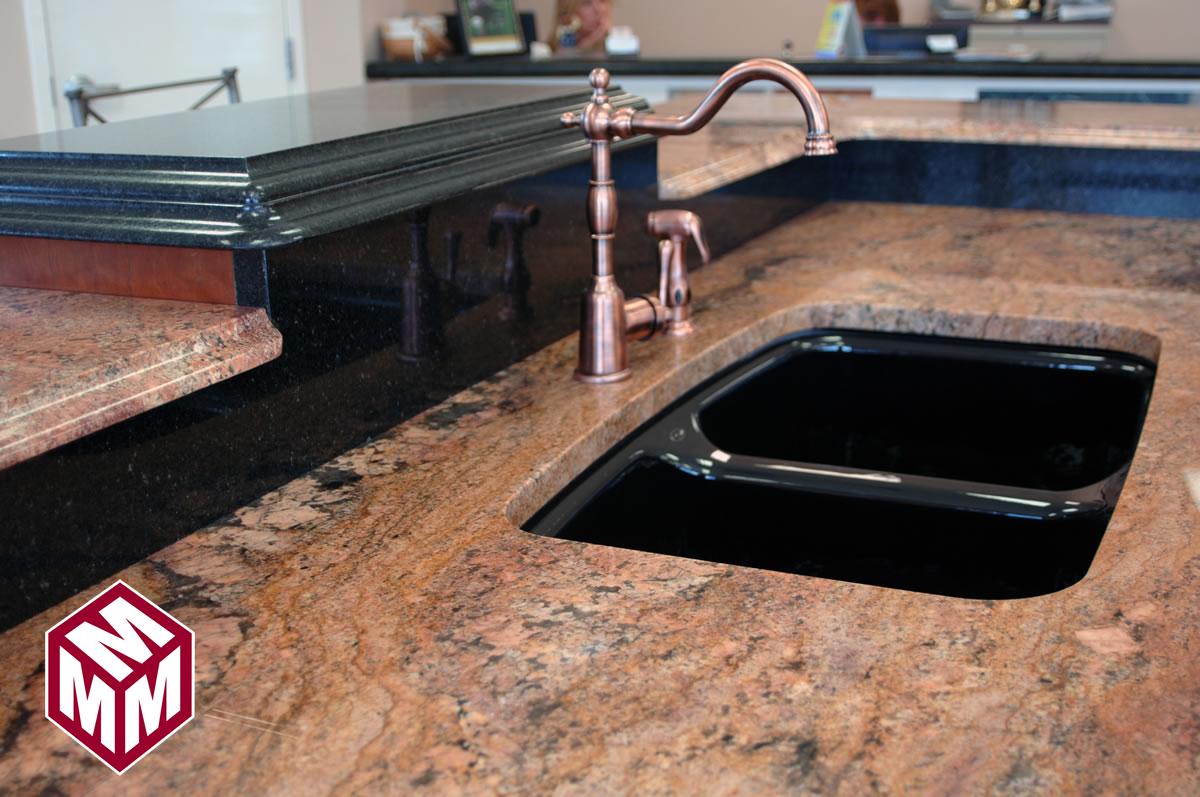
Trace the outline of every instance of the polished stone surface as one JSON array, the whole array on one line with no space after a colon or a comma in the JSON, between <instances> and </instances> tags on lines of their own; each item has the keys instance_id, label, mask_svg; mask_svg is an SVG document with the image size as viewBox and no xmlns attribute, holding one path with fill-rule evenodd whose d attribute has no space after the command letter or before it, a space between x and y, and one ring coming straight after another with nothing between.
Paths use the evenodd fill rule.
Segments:
<instances>
[{"instance_id":1,"label":"polished stone surface","mask_svg":"<svg viewBox=\"0 0 1200 797\"><path fill-rule=\"evenodd\" d=\"M283 340L262 309L17 288L0 288L0 470L269 361L280 355Z\"/></svg>"},{"instance_id":2,"label":"polished stone surface","mask_svg":"<svg viewBox=\"0 0 1200 797\"><path fill-rule=\"evenodd\" d=\"M363 86L211 107L198 112L181 112L0 140L0 153L38 152L50 158L86 155L129 155L149 158L246 159L397 129L483 114L513 106L558 98L571 92L560 87L505 85L443 87L403 83L372 83Z\"/></svg>"},{"instance_id":3,"label":"polished stone surface","mask_svg":"<svg viewBox=\"0 0 1200 797\"><path fill-rule=\"evenodd\" d=\"M0 635L0 782L17 792L162 793L407 791L438 794L528 791L669 793L866 792L1187 793L1197 780L1200 697L1197 506L1200 348L1200 231L1179 221L937 207L828 204L759 238L696 274L696 334L634 346L630 381L597 389L570 380L576 341L566 338L120 573L197 632L198 719L119 779L43 719L42 632L95 592L94 588ZM780 334L808 327L851 327L1116 349L1158 361L1158 376L1143 434L1120 502L1088 577L1063 592L1018 602L961 600L585 545L526 534L516 527L604 451L692 385Z\"/></svg>"},{"instance_id":4,"label":"polished stone surface","mask_svg":"<svg viewBox=\"0 0 1200 797\"><path fill-rule=\"evenodd\" d=\"M580 108L591 94L583 82L578 88L491 85L441 87L381 84L198 110L0 141L0 234L253 250L271 248L342 230L459 195L485 185L496 185L587 160L591 149L580 132L561 128L560 114ZM645 101L614 88L610 96L615 107L645 108ZM640 137L620 144L625 147L648 143Z\"/></svg>"},{"instance_id":5,"label":"polished stone surface","mask_svg":"<svg viewBox=\"0 0 1200 797\"><path fill-rule=\"evenodd\" d=\"M1200 106L1005 100L987 100L975 103L948 101L884 100L829 92L825 96L832 131L841 144L864 141L941 143L1121 150L1126 173L1149 156L1142 151L1200 152ZM712 124L693 135L663 140L659 148L660 196L665 199L680 199L699 195L796 159L802 154L806 132L802 110L788 93L774 92L742 92L731 99ZM698 104L701 94L682 94L655 108L658 113L683 114ZM1070 188L1077 191L1087 186L1077 185Z\"/></svg>"}]
</instances>

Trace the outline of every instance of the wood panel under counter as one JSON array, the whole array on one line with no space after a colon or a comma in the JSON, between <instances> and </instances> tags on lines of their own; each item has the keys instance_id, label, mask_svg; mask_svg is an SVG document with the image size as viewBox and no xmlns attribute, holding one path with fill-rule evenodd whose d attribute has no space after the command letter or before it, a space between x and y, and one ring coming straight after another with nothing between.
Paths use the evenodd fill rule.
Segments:
<instances>
[{"instance_id":1,"label":"wood panel under counter","mask_svg":"<svg viewBox=\"0 0 1200 797\"><path fill-rule=\"evenodd\" d=\"M239 304L233 252L228 250L12 236L0 236L0 286L222 304Z\"/></svg>"}]
</instances>

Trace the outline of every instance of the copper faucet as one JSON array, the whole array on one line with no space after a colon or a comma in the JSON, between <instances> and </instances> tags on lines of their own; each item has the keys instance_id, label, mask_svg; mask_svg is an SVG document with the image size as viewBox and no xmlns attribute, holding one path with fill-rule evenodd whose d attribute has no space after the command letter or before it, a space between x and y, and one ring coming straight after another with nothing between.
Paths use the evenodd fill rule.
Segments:
<instances>
[{"instance_id":1,"label":"copper faucet","mask_svg":"<svg viewBox=\"0 0 1200 797\"><path fill-rule=\"evenodd\" d=\"M769 80L781 84L795 96L804 109L808 126L804 155L830 155L836 153L836 144L829 130L828 116L820 95L803 73L783 61L772 59L753 59L737 64L722 75L701 103L687 116L662 116L627 108L613 109L607 93L611 74L604 68L593 69L589 78L593 91L592 99L580 112L563 114L561 121L565 127L580 127L592 146L592 171L587 202L592 244L592 280L583 297L578 367L574 375L581 381L599 383L618 381L629 376L626 336L630 333L668 331L681 335L690 330L690 295L686 307L678 302L673 313L678 319L675 323L664 306L674 293L664 294L661 280L659 297L637 297L627 302L613 275L613 243L617 219L617 194L611 171L611 141L644 133L657 136L692 134L707 124L740 86L755 80ZM669 254L672 262L677 254L682 259L682 235ZM660 243L660 265L667 256ZM680 269L672 267L671 274L677 277ZM703 255L708 247L700 244Z\"/></svg>"}]
</instances>

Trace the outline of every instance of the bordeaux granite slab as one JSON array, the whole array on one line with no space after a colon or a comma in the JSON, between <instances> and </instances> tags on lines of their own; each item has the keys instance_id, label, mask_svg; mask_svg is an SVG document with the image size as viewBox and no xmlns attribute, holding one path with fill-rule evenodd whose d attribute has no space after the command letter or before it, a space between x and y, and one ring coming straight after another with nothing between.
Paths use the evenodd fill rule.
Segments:
<instances>
[{"instance_id":1,"label":"bordeaux granite slab","mask_svg":"<svg viewBox=\"0 0 1200 797\"><path fill-rule=\"evenodd\" d=\"M979 102L886 100L829 92L825 94L832 130L841 145L857 141L899 141L1187 152L1200 151L1200 106L1006 100L984 100ZM803 113L790 94L774 92L744 92L733 97L712 124L693 135L665 140L659 146L660 197L666 199L692 198L795 159L802 154L806 132ZM683 94L656 108L663 113L683 113L695 106L701 94Z\"/></svg>"},{"instance_id":2,"label":"bordeaux granite slab","mask_svg":"<svg viewBox=\"0 0 1200 797\"><path fill-rule=\"evenodd\" d=\"M1200 240L1194 224L1175 221L900 205L832 204L758 238L695 274L696 334L634 346L630 381L597 388L570 380L577 343L568 337L119 574L196 631L198 718L119 779L43 719L42 634L96 591L88 591L0 635L0 784L15 792L122 794L263 792L322 794L376 791L488 794L500 792L748 793L1188 793L1200 777L1200 542L1195 484L1200 478ZM1159 373L1143 434L1119 504L1089 575L1070 589L1025 601L963 600L581 544L523 533L517 526L604 451L691 386L781 333L833 326L1109 348L1154 359Z\"/></svg>"},{"instance_id":3,"label":"bordeaux granite slab","mask_svg":"<svg viewBox=\"0 0 1200 797\"><path fill-rule=\"evenodd\" d=\"M274 359L281 353L282 339L262 309L17 288L0 288L0 469L9 466Z\"/></svg>"}]
</instances>

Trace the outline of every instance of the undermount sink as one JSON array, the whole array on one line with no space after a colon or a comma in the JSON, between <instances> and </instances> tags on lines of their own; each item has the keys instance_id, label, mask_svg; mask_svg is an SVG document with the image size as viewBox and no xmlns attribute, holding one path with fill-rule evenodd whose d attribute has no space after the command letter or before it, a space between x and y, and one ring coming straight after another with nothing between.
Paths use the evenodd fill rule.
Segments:
<instances>
[{"instance_id":1,"label":"undermount sink","mask_svg":"<svg viewBox=\"0 0 1200 797\"><path fill-rule=\"evenodd\" d=\"M1137 443L1154 379L1153 364L1134 356L1103 351L857 331L815 330L776 341L689 392L604 456L525 525L529 532L592 543L902 589L971 598L1017 598L1043 594L1070 586L1085 575L1111 516Z\"/></svg>"}]
</instances>

